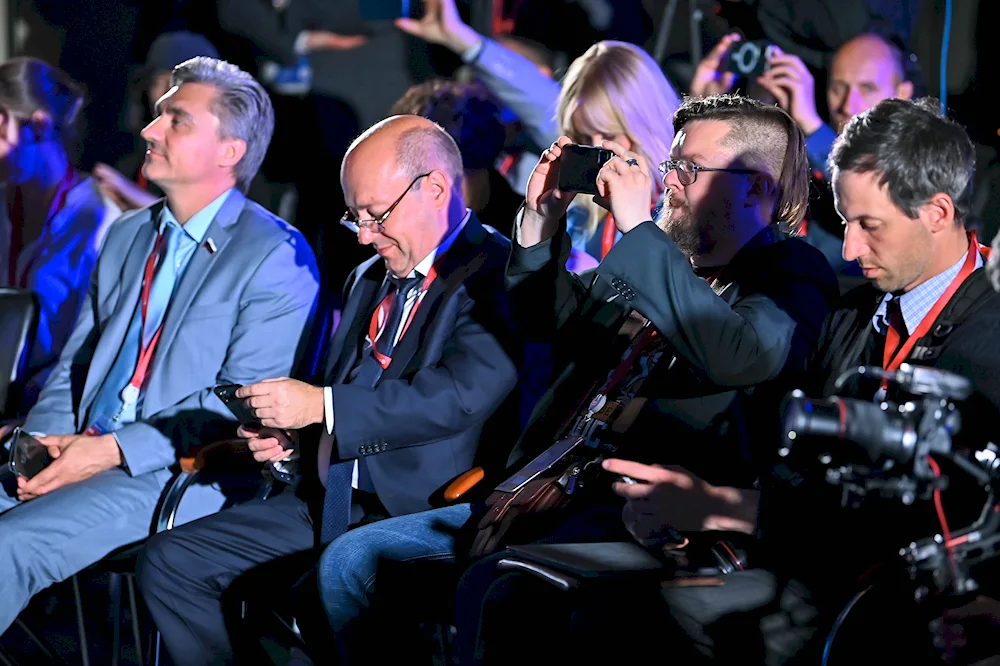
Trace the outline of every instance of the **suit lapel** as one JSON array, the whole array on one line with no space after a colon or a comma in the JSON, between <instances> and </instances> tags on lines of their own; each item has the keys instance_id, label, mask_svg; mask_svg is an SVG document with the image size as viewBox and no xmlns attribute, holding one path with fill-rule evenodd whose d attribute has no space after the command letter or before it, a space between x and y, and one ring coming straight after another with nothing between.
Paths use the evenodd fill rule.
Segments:
<instances>
[{"instance_id":1,"label":"suit lapel","mask_svg":"<svg viewBox=\"0 0 1000 666\"><path fill-rule=\"evenodd\" d=\"M163 206L162 201L144 212L146 219L138 223L137 230L127 254L121 270L119 292L114 302L98 303L98 317L102 317L101 306L113 308L111 315L100 331L100 340L89 367L81 399L81 408L77 413L84 414L112 366L124 342L138 302L146 262L153 249L157 233L155 223Z\"/></svg>"},{"instance_id":2,"label":"suit lapel","mask_svg":"<svg viewBox=\"0 0 1000 666\"><path fill-rule=\"evenodd\" d=\"M427 323L433 319L444 302L463 284L466 279L480 268L485 258L479 251L487 233L473 214L463 230L441 259L438 268L438 278L431 284L406 333L400 341L393 354L392 362L382 375L382 379L395 379L403 374L418 349L422 348L426 333Z\"/></svg>"},{"instance_id":3,"label":"suit lapel","mask_svg":"<svg viewBox=\"0 0 1000 666\"><path fill-rule=\"evenodd\" d=\"M198 246L191 257L182 277L175 287L163 323L163 330L155 352L150 370L150 376L156 378L158 366L166 361L172 343L195 296L204 282L211 268L223 254L232 237L232 227L238 220L246 201L245 196L233 189L209 226L204 237L205 241ZM142 407L144 415L155 412L158 407L147 399ZM208 239L212 239L216 249L213 253L207 246Z\"/></svg>"},{"instance_id":4,"label":"suit lapel","mask_svg":"<svg viewBox=\"0 0 1000 666\"><path fill-rule=\"evenodd\" d=\"M377 256L374 261L364 270L351 290L341 318L342 326L338 328L330 347L325 375L327 385L339 384L345 380L354 362L359 342L365 328L368 324L376 306L376 297L385 278L384 262Z\"/></svg>"}]
</instances>

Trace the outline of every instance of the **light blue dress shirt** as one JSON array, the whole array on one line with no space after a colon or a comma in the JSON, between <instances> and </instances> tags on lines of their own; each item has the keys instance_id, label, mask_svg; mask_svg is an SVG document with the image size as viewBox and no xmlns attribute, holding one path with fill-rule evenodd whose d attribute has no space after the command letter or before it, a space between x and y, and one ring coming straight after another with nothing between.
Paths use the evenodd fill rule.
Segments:
<instances>
[{"instance_id":1,"label":"light blue dress shirt","mask_svg":"<svg viewBox=\"0 0 1000 666\"><path fill-rule=\"evenodd\" d=\"M121 350L99 391L88 416L88 424L105 423L117 414L116 427L135 421L142 404L142 393L135 403L125 403L120 395L134 373L139 358L140 334L143 327L141 307L137 299L131 322ZM195 251L204 242L209 227L231 191L228 190L189 219L184 225L180 225L173 214L165 204L156 227L159 233L166 233L168 225L173 227L173 267L161 266L156 272L170 268L175 271L172 287L179 283ZM155 331L160 327L168 309L167 304L155 309L153 302L156 294L151 294L147 315L153 315L145 326L148 331ZM170 257L169 251L164 257Z\"/></svg>"}]
</instances>

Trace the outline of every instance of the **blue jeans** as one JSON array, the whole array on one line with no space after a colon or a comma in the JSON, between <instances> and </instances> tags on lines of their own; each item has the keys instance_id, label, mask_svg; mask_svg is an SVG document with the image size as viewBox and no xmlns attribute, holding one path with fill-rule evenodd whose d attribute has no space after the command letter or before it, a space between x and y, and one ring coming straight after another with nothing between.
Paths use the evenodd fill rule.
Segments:
<instances>
[{"instance_id":1,"label":"blue jeans","mask_svg":"<svg viewBox=\"0 0 1000 666\"><path fill-rule=\"evenodd\" d=\"M377 571L381 562L455 561L456 534L471 517L470 504L460 504L371 523L345 533L327 546L317 566L318 583L321 600L337 639L338 647L347 661L360 619L371 604Z\"/></svg>"}]
</instances>

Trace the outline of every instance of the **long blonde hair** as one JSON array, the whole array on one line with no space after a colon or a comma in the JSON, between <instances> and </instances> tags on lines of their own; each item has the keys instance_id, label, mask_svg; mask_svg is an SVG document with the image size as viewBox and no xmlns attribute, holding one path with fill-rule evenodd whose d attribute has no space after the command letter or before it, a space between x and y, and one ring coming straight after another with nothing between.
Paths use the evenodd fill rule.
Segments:
<instances>
[{"instance_id":1,"label":"long blonde hair","mask_svg":"<svg viewBox=\"0 0 1000 666\"><path fill-rule=\"evenodd\" d=\"M662 187L658 172L658 163L668 158L674 135L673 117L681 103L681 99L652 57L638 46L620 41L602 41L595 44L571 64L564 79L557 107L557 120L561 133L571 136L602 134L607 136L626 135L632 143L632 151L644 157L649 165L654 189L651 193L651 200L658 195ZM592 234L601 220L603 209L588 199L590 210L587 234ZM581 125L574 125L574 115Z\"/></svg>"}]
</instances>

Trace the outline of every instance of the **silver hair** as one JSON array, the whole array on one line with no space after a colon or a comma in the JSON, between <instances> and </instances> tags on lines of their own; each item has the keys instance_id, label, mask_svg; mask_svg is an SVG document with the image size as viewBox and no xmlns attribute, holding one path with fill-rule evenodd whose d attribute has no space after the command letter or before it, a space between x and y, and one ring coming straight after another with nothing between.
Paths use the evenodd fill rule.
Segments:
<instances>
[{"instance_id":1,"label":"silver hair","mask_svg":"<svg viewBox=\"0 0 1000 666\"><path fill-rule=\"evenodd\" d=\"M171 79L171 87L187 83L200 83L215 86L217 93L211 105L212 112L220 119L220 137L227 139L240 139L246 143L246 151L243 157L233 168L237 186L243 193L247 192L265 157L274 129L274 111L268 94L257 80L236 66L224 61L200 55L181 63L174 68Z\"/></svg>"}]
</instances>

